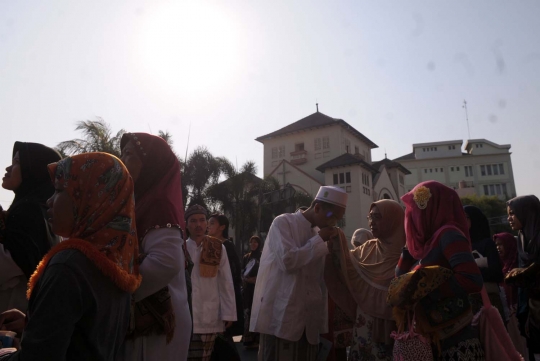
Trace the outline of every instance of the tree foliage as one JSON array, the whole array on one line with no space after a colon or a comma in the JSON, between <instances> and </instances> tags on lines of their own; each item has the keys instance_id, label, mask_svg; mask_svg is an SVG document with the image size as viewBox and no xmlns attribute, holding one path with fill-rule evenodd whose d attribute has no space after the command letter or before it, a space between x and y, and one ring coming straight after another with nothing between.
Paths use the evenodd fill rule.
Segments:
<instances>
[{"instance_id":1,"label":"tree foliage","mask_svg":"<svg viewBox=\"0 0 540 361\"><path fill-rule=\"evenodd\" d=\"M110 125L101 118L98 117L98 120L77 121L75 130L82 132L84 138L79 138L66 141L59 143L56 148L63 156L66 156L90 152L105 152L120 157L121 152L120 143L122 136L126 131L122 129L115 134L113 134Z\"/></svg>"},{"instance_id":2,"label":"tree foliage","mask_svg":"<svg viewBox=\"0 0 540 361\"><path fill-rule=\"evenodd\" d=\"M505 201L495 196L482 196L472 195L462 197L461 200L463 205L472 205L478 207L490 221L490 225L492 233L511 232L511 229L507 223L503 222L507 213L507 206Z\"/></svg>"}]
</instances>

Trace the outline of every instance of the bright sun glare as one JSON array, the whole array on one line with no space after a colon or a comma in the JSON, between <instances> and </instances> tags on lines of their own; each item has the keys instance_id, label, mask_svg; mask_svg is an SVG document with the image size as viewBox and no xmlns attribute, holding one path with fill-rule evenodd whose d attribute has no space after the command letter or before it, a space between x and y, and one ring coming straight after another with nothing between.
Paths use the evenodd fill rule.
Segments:
<instances>
[{"instance_id":1,"label":"bright sun glare","mask_svg":"<svg viewBox=\"0 0 540 361\"><path fill-rule=\"evenodd\" d=\"M237 67L237 52L235 28L232 19L221 9L217 6L206 2L194 1L169 2L145 14L147 18L141 30L140 45L140 59L147 75L163 90L190 95L213 92L223 89Z\"/></svg>"}]
</instances>

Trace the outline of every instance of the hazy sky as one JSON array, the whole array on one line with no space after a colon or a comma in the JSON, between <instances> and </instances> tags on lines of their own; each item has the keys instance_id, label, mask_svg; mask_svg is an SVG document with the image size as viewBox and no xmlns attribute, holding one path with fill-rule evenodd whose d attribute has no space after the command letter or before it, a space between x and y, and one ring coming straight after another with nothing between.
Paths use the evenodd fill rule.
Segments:
<instances>
[{"instance_id":1,"label":"hazy sky","mask_svg":"<svg viewBox=\"0 0 540 361\"><path fill-rule=\"evenodd\" d=\"M373 152L374 161L383 158L385 147L390 159L412 152L412 143L468 138L462 101L468 100L471 138L485 138L500 144L511 143L517 194L540 193L540 143L540 1L534 0L370 1L257 1L150 1L126 0L104 1L16 1L0 0L0 168L9 166L14 140L37 142L52 146L81 135L73 130L76 121L103 117L116 130L156 132L161 129L173 134L177 153L185 154L187 133L191 122L190 150L203 144L216 156L225 156L239 165L254 159L262 176L263 146L253 139L313 113L317 99L322 113L345 120L381 147ZM7 207L14 194L0 189L0 204Z\"/></svg>"}]
</instances>

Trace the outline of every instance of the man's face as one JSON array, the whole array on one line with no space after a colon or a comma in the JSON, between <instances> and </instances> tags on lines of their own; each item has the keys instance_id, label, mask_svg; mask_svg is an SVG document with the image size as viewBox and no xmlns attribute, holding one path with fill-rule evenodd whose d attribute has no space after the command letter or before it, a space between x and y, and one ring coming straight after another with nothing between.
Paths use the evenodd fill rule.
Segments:
<instances>
[{"instance_id":1,"label":"man's face","mask_svg":"<svg viewBox=\"0 0 540 361\"><path fill-rule=\"evenodd\" d=\"M320 228L328 227L332 227L336 226L337 222L342 219L345 214L345 208L337 206L330 206L325 208L319 203L317 203L314 208L315 214L315 225Z\"/></svg>"},{"instance_id":2,"label":"man's face","mask_svg":"<svg viewBox=\"0 0 540 361\"><path fill-rule=\"evenodd\" d=\"M191 216L190 216L187 222L187 228L189 232L191 237L200 237L205 235L207 228L207 223L206 216L203 214L195 214Z\"/></svg>"}]
</instances>

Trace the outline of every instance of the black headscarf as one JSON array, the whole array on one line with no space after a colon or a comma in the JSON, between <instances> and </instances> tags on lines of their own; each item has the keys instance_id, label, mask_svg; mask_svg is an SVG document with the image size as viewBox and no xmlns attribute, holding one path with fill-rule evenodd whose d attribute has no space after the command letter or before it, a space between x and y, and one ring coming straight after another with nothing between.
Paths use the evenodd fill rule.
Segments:
<instances>
[{"instance_id":1,"label":"black headscarf","mask_svg":"<svg viewBox=\"0 0 540 361\"><path fill-rule=\"evenodd\" d=\"M22 178L20 186L14 191L15 197L8 211L3 234L3 244L5 249L9 251L13 259L29 279L39 262L51 247L51 242L56 238L51 232L45 218L46 201L55 192L46 165L62 160L60 154L55 150L41 144L33 143L15 142L13 150L13 157L18 151Z\"/></svg>"},{"instance_id":2,"label":"black headscarf","mask_svg":"<svg viewBox=\"0 0 540 361\"><path fill-rule=\"evenodd\" d=\"M522 225L522 228L519 232L518 250L520 267L528 267L532 262L537 262L540 256L540 201L535 195L527 195L525 196L515 197L507 202L508 205Z\"/></svg>"},{"instance_id":3,"label":"black headscarf","mask_svg":"<svg viewBox=\"0 0 540 361\"><path fill-rule=\"evenodd\" d=\"M487 238L491 239L491 232L488 219L478 207L470 205L466 205L468 206L464 206L464 210L471 222L471 226L469 230L470 238L472 243L478 242L483 240Z\"/></svg>"}]
</instances>

